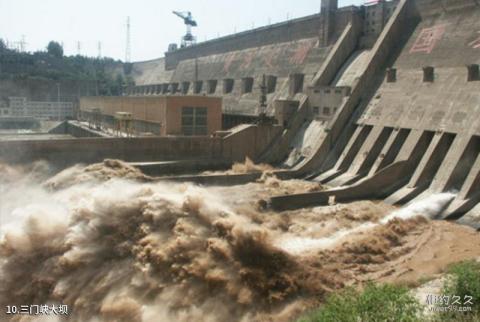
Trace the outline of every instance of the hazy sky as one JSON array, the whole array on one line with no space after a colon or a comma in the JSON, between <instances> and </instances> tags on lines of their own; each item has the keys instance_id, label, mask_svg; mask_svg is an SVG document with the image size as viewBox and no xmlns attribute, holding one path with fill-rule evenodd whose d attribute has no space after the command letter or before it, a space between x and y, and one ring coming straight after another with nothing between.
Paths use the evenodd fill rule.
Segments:
<instances>
[{"instance_id":1,"label":"hazy sky","mask_svg":"<svg viewBox=\"0 0 480 322\"><path fill-rule=\"evenodd\" d=\"M174 0L167 1L153 0L0 0L0 37L11 42L20 41L24 36L27 51L43 50L51 39L64 44L64 50L67 55L76 54L79 41L81 55L98 56L98 43L101 42L101 55L124 60L126 43L126 19L130 15L131 25L131 51L132 61L148 60L161 57L171 42L179 43L185 31L185 25L181 19L172 14L172 10L183 11L191 11L194 18L198 23L198 27L192 29L199 42L225 35L286 20L288 18L296 18L319 12L320 0ZM339 0L339 6L363 4L364 0Z\"/></svg>"}]
</instances>

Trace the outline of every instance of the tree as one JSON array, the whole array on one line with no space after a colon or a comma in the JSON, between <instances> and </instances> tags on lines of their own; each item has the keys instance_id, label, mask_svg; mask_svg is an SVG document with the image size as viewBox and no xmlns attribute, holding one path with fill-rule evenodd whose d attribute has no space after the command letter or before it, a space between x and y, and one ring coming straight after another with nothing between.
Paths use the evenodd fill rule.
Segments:
<instances>
[{"instance_id":1,"label":"tree","mask_svg":"<svg viewBox=\"0 0 480 322\"><path fill-rule=\"evenodd\" d=\"M135 86L135 81L132 76L128 75L126 78L126 85L129 86Z\"/></svg>"},{"instance_id":2,"label":"tree","mask_svg":"<svg viewBox=\"0 0 480 322\"><path fill-rule=\"evenodd\" d=\"M63 56L63 49L62 47L59 43L54 41L50 41L47 47L47 51L49 55L51 55L57 58L62 58Z\"/></svg>"},{"instance_id":3,"label":"tree","mask_svg":"<svg viewBox=\"0 0 480 322\"><path fill-rule=\"evenodd\" d=\"M3 39L0 38L0 52L2 52L6 51L7 47Z\"/></svg>"},{"instance_id":4,"label":"tree","mask_svg":"<svg viewBox=\"0 0 480 322\"><path fill-rule=\"evenodd\" d=\"M0 77L2 74L2 68L3 58L3 54L6 50L6 46L3 40L3 39L0 38Z\"/></svg>"},{"instance_id":5,"label":"tree","mask_svg":"<svg viewBox=\"0 0 480 322\"><path fill-rule=\"evenodd\" d=\"M123 66L125 75L130 75L131 71L132 73L133 64L131 63L126 62Z\"/></svg>"},{"instance_id":6,"label":"tree","mask_svg":"<svg viewBox=\"0 0 480 322\"><path fill-rule=\"evenodd\" d=\"M106 75L106 81L108 89L109 95L118 96L116 95L121 95L123 91L123 87L125 82L123 77L122 74L117 74L116 78L114 80L110 75Z\"/></svg>"}]
</instances>

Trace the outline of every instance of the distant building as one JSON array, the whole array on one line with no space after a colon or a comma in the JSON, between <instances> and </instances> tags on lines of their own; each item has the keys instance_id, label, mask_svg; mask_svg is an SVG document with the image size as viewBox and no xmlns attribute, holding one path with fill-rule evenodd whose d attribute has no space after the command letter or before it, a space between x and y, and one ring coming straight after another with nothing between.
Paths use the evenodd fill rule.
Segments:
<instances>
[{"instance_id":1,"label":"distant building","mask_svg":"<svg viewBox=\"0 0 480 322\"><path fill-rule=\"evenodd\" d=\"M0 108L0 117L6 117L10 115L9 112L10 114L10 110L9 108L1 107Z\"/></svg>"},{"instance_id":2,"label":"distant building","mask_svg":"<svg viewBox=\"0 0 480 322\"><path fill-rule=\"evenodd\" d=\"M24 116L26 115L26 111L27 99L26 97L9 97L9 103L10 115L13 116Z\"/></svg>"},{"instance_id":3,"label":"distant building","mask_svg":"<svg viewBox=\"0 0 480 322\"><path fill-rule=\"evenodd\" d=\"M9 104L8 111L3 111L4 114L0 114L0 115L5 116L9 115L12 116L28 116L43 119L62 119L73 118L75 114L74 109L74 102L39 101L28 101L26 97L9 97Z\"/></svg>"},{"instance_id":4,"label":"distant building","mask_svg":"<svg viewBox=\"0 0 480 322\"><path fill-rule=\"evenodd\" d=\"M222 99L218 97L194 96L166 96L148 97L142 96L132 97L82 97L80 100L80 119L88 121L95 119L95 123L98 123L97 119L100 118L101 126L115 128L115 115L119 112L131 113L134 132L141 133L150 133L163 136L170 135L210 135L222 129Z\"/></svg>"}]
</instances>

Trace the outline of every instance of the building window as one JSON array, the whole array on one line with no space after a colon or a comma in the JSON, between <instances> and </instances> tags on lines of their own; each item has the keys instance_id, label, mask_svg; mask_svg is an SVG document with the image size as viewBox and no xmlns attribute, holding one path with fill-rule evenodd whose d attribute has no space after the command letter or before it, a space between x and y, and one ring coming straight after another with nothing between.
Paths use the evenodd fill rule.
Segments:
<instances>
[{"instance_id":1,"label":"building window","mask_svg":"<svg viewBox=\"0 0 480 322\"><path fill-rule=\"evenodd\" d=\"M189 90L190 82L182 82L182 92L183 94L187 94Z\"/></svg>"},{"instance_id":2,"label":"building window","mask_svg":"<svg viewBox=\"0 0 480 322\"><path fill-rule=\"evenodd\" d=\"M178 88L179 84L177 83L172 83L170 84L171 92L171 93L175 94L178 90Z\"/></svg>"},{"instance_id":3,"label":"building window","mask_svg":"<svg viewBox=\"0 0 480 322\"><path fill-rule=\"evenodd\" d=\"M423 68L423 81L426 82L433 82L434 80L434 68L430 66L428 66Z\"/></svg>"},{"instance_id":4,"label":"building window","mask_svg":"<svg viewBox=\"0 0 480 322\"><path fill-rule=\"evenodd\" d=\"M168 93L169 88L169 84L168 83L164 83L163 85L162 83L162 93L164 94Z\"/></svg>"},{"instance_id":5,"label":"building window","mask_svg":"<svg viewBox=\"0 0 480 322\"><path fill-rule=\"evenodd\" d=\"M467 66L468 73L468 77L467 80L470 81L476 81L480 80L480 74L479 65L477 64L472 64Z\"/></svg>"},{"instance_id":6,"label":"building window","mask_svg":"<svg viewBox=\"0 0 480 322\"><path fill-rule=\"evenodd\" d=\"M397 77L396 76L396 69L394 68L388 68L387 71L387 82L389 83L396 82Z\"/></svg>"},{"instance_id":7,"label":"building window","mask_svg":"<svg viewBox=\"0 0 480 322\"><path fill-rule=\"evenodd\" d=\"M234 80L232 79L224 79L223 82L223 92L226 94L231 93L233 91L234 85Z\"/></svg>"},{"instance_id":8,"label":"building window","mask_svg":"<svg viewBox=\"0 0 480 322\"><path fill-rule=\"evenodd\" d=\"M272 75L268 75L270 76L267 76L266 83L267 89L267 93L271 93L275 92L276 87L277 77Z\"/></svg>"},{"instance_id":9,"label":"building window","mask_svg":"<svg viewBox=\"0 0 480 322\"><path fill-rule=\"evenodd\" d=\"M316 115L320 114L319 113L319 107L318 106L314 106L313 109L313 113Z\"/></svg>"},{"instance_id":10,"label":"building window","mask_svg":"<svg viewBox=\"0 0 480 322\"><path fill-rule=\"evenodd\" d=\"M335 92L337 94L341 94L342 92L342 90L338 89L336 89Z\"/></svg>"},{"instance_id":11,"label":"building window","mask_svg":"<svg viewBox=\"0 0 480 322\"><path fill-rule=\"evenodd\" d=\"M196 81L195 84L194 92L195 94L199 94L202 90L203 85L203 81Z\"/></svg>"},{"instance_id":12,"label":"building window","mask_svg":"<svg viewBox=\"0 0 480 322\"><path fill-rule=\"evenodd\" d=\"M210 94L214 94L216 91L217 84L217 80L209 80L208 83L208 93Z\"/></svg>"},{"instance_id":13,"label":"building window","mask_svg":"<svg viewBox=\"0 0 480 322\"><path fill-rule=\"evenodd\" d=\"M182 134L187 136L198 135L207 135L207 107L182 107Z\"/></svg>"},{"instance_id":14,"label":"building window","mask_svg":"<svg viewBox=\"0 0 480 322\"><path fill-rule=\"evenodd\" d=\"M328 89L324 91L325 94L329 94L332 92Z\"/></svg>"},{"instance_id":15,"label":"building window","mask_svg":"<svg viewBox=\"0 0 480 322\"><path fill-rule=\"evenodd\" d=\"M289 79L290 83L290 94L293 95L303 91L304 75L305 74L291 74Z\"/></svg>"},{"instance_id":16,"label":"building window","mask_svg":"<svg viewBox=\"0 0 480 322\"><path fill-rule=\"evenodd\" d=\"M324 107L323 110L323 114L329 116L330 114L330 108L328 107Z\"/></svg>"},{"instance_id":17,"label":"building window","mask_svg":"<svg viewBox=\"0 0 480 322\"><path fill-rule=\"evenodd\" d=\"M252 77L247 77L242 79L242 94L247 93L251 93L253 89L253 81L254 81Z\"/></svg>"}]
</instances>

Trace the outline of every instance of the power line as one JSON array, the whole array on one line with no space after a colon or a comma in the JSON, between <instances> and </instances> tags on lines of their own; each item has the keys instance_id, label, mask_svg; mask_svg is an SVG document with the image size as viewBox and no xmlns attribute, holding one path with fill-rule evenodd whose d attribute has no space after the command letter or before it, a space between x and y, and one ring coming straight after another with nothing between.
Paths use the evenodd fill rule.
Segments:
<instances>
[{"instance_id":1,"label":"power line","mask_svg":"<svg viewBox=\"0 0 480 322\"><path fill-rule=\"evenodd\" d=\"M12 50L14 50L18 52L25 52L27 43L25 39L25 35L22 35L20 40L18 41L10 41L7 39L5 39L5 43L6 47Z\"/></svg>"}]
</instances>

